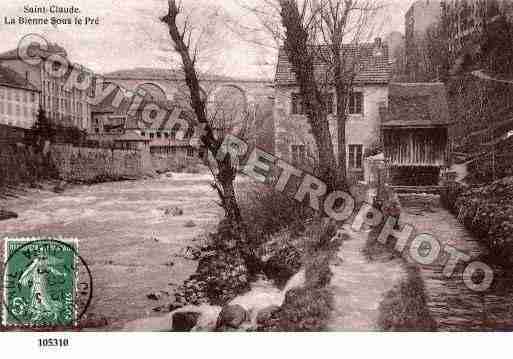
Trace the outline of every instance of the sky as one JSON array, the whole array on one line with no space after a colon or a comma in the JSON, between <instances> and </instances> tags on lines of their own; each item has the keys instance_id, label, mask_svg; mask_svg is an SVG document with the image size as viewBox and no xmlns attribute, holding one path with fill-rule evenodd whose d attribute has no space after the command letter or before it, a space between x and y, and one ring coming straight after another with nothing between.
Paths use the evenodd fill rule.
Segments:
<instances>
[{"instance_id":1,"label":"sky","mask_svg":"<svg viewBox=\"0 0 513 359\"><path fill-rule=\"evenodd\" d=\"M117 70L144 67L170 68L179 66L172 54L172 45L165 25L159 22L158 18L167 12L167 0L38 0L31 2L24 0L3 1L0 16L0 52L14 49L23 36L32 33L40 34L50 42L56 42L66 49L71 60L81 64L99 73L107 73ZM245 41L226 28L210 42L216 45L203 55L210 60L208 71L229 76L251 78L263 77L272 78L274 69L275 53ZM222 15L250 25L257 21L240 6L240 0L182 0L183 8L190 12L193 19L198 19L201 24L209 20L205 18L205 9L218 8ZM63 7L75 6L81 12L70 17L91 18L99 18L100 25L38 25L6 24L5 19L24 17L36 18L47 17L69 18L69 14L53 14L48 11L51 4ZM384 26L380 35L384 36L391 31L399 31L404 33L404 15L413 0L387 0L389 5L384 16ZM47 7L47 14L25 13L24 6ZM257 4L260 0L247 0Z\"/></svg>"}]
</instances>

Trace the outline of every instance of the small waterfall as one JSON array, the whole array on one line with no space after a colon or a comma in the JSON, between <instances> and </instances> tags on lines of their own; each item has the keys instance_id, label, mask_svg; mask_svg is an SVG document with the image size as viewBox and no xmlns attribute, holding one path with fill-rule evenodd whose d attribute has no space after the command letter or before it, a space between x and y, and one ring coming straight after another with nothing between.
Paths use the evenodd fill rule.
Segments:
<instances>
[{"instance_id":1,"label":"small waterfall","mask_svg":"<svg viewBox=\"0 0 513 359\"><path fill-rule=\"evenodd\" d=\"M271 281L263 277L261 277L251 285L251 290L248 292L235 298L227 304L232 305L240 305L249 313L250 321L241 326L241 330L256 328L256 318L259 311L270 306L282 306L287 291L295 287L300 287L304 285L305 279L305 274L303 269L291 277L283 289L279 290ZM217 319L222 308L218 306L213 306L204 304L199 306L189 305L174 311L170 313L171 318L174 313L192 311L201 313L196 326L193 329L193 331L213 331L216 326Z\"/></svg>"}]
</instances>

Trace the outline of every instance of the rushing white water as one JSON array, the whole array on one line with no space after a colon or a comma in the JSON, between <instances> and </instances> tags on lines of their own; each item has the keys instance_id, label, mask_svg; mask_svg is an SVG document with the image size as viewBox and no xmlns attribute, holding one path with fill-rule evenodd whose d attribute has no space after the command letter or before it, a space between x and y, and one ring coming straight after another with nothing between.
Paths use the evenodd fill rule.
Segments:
<instances>
[{"instance_id":1,"label":"rushing white water","mask_svg":"<svg viewBox=\"0 0 513 359\"><path fill-rule=\"evenodd\" d=\"M245 309L249 314L250 320L244 323L239 330L255 329L257 324L256 319L259 311L270 306L281 306L289 289L303 286L305 281L304 271L302 270L289 279L285 287L281 290L274 286L271 281L264 278L260 278L251 285L251 290L248 292L235 298L227 304L232 305L239 305ZM204 305L196 306L188 305L170 313L169 317L171 321L174 313L183 312L199 312L200 316L196 325L191 331L213 331L216 326L217 319L222 308L218 306Z\"/></svg>"}]
</instances>

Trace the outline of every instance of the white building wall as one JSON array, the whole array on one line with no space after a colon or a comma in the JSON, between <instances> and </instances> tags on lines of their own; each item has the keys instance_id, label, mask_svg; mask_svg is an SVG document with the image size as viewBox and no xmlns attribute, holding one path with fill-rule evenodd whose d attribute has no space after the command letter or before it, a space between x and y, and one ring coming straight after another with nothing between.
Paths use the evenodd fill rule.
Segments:
<instances>
[{"instance_id":1,"label":"white building wall","mask_svg":"<svg viewBox=\"0 0 513 359\"><path fill-rule=\"evenodd\" d=\"M287 160L291 160L291 146L303 144L307 146L309 154L309 159L312 163L315 161L316 147L313 137L310 132L310 127L304 115L296 115L292 114L292 93L299 93L299 88L295 87L277 87L275 95L274 117L276 132L276 144L275 142L276 155ZM346 124L346 150L348 153L348 146L352 144L359 144L363 145L363 151L377 143L378 143L380 135L380 125L381 123L379 111L380 106L387 105L388 95L388 85L370 85L368 86L358 86L354 88L354 92L362 92L363 96L363 114L354 115L350 115ZM336 118L334 115L329 115L330 127L335 154L338 153L338 148Z\"/></svg>"}]
</instances>

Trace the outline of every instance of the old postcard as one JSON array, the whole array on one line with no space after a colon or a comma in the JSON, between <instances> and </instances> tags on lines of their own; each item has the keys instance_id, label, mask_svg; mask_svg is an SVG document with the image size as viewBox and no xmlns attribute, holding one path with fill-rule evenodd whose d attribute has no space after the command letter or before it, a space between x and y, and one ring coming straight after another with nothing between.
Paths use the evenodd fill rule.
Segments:
<instances>
[{"instance_id":1,"label":"old postcard","mask_svg":"<svg viewBox=\"0 0 513 359\"><path fill-rule=\"evenodd\" d=\"M263 332L507 332L513 330L513 72L513 2L509 0L94 0L3 0L0 15L0 298L2 303L0 332L13 333L166 332L249 332L257 338ZM38 336L38 348L70 346L70 336Z\"/></svg>"}]
</instances>

